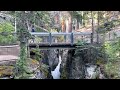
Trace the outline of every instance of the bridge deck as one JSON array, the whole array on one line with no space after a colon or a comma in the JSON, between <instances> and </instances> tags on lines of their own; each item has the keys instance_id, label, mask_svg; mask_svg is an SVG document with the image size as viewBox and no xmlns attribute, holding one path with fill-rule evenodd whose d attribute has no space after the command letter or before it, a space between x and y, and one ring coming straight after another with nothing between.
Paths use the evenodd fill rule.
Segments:
<instances>
[{"instance_id":1,"label":"bridge deck","mask_svg":"<svg viewBox=\"0 0 120 90\"><path fill-rule=\"evenodd\" d=\"M71 43L52 43L51 45L48 43L38 43L40 44L36 43L30 43L29 46L31 48L35 48L38 44L39 48L72 48L76 46L76 44L71 45Z\"/></svg>"}]
</instances>

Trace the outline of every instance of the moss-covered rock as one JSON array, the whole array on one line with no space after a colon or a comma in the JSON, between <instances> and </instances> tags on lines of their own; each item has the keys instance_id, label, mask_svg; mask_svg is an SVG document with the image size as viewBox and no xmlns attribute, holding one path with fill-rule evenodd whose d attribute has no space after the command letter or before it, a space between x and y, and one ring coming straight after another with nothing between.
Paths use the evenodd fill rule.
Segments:
<instances>
[{"instance_id":1,"label":"moss-covered rock","mask_svg":"<svg viewBox=\"0 0 120 90\"><path fill-rule=\"evenodd\" d=\"M0 77L6 76L10 76L14 74L13 73L14 66L0 66Z\"/></svg>"},{"instance_id":2,"label":"moss-covered rock","mask_svg":"<svg viewBox=\"0 0 120 90\"><path fill-rule=\"evenodd\" d=\"M47 78L48 72L49 74L48 70L48 66L42 63L43 62L38 62L37 60L33 59L28 59L27 61L27 65L26 69L27 73L32 74L33 74L31 78L42 79L43 79Z\"/></svg>"},{"instance_id":3,"label":"moss-covered rock","mask_svg":"<svg viewBox=\"0 0 120 90\"><path fill-rule=\"evenodd\" d=\"M67 73L65 67L64 67L62 72L61 73L61 77L60 75L61 79L67 79Z\"/></svg>"}]
</instances>

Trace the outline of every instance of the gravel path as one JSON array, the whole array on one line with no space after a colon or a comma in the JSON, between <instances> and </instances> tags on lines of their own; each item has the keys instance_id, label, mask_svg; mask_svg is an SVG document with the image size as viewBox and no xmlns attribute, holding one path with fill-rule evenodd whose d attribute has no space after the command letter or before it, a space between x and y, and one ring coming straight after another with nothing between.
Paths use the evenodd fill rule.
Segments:
<instances>
[{"instance_id":1,"label":"gravel path","mask_svg":"<svg viewBox=\"0 0 120 90\"><path fill-rule=\"evenodd\" d=\"M10 55L0 55L0 62L3 61L13 60L17 60L18 58L18 56Z\"/></svg>"},{"instance_id":2,"label":"gravel path","mask_svg":"<svg viewBox=\"0 0 120 90\"><path fill-rule=\"evenodd\" d=\"M12 45L10 46L0 46L0 63L6 62L10 62L18 60L19 56L18 58L20 49L21 48L17 45Z\"/></svg>"}]
</instances>

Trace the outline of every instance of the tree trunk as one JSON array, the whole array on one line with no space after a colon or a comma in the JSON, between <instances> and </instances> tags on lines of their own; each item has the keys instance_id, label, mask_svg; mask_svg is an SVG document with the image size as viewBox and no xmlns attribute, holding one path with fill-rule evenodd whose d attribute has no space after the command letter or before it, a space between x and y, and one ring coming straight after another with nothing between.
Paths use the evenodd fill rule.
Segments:
<instances>
[{"instance_id":1,"label":"tree trunk","mask_svg":"<svg viewBox=\"0 0 120 90\"><path fill-rule=\"evenodd\" d=\"M98 25L97 36L97 43L99 43L99 32L98 34L99 30L99 14L100 12L98 10Z\"/></svg>"},{"instance_id":2,"label":"tree trunk","mask_svg":"<svg viewBox=\"0 0 120 90\"><path fill-rule=\"evenodd\" d=\"M17 28L16 25L17 27L16 22L16 11L15 13L15 33L17 32Z\"/></svg>"},{"instance_id":3,"label":"tree trunk","mask_svg":"<svg viewBox=\"0 0 120 90\"><path fill-rule=\"evenodd\" d=\"M66 32L66 28L65 21L64 19L62 22L62 32Z\"/></svg>"},{"instance_id":4,"label":"tree trunk","mask_svg":"<svg viewBox=\"0 0 120 90\"><path fill-rule=\"evenodd\" d=\"M68 25L69 29L69 30L67 31L72 32L72 16L70 14L69 21L69 27Z\"/></svg>"},{"instance_id":5,"label":"tree trunk","mask_svg":"<svg viewBox=\"0 0 120 90\"><path fill-rule=\"evenodd\" d=\"M32 31L28 20L27 20L26 24L27 22L27 28L30 33ZM29 46L28 48L27 46L27 56L29 59L30 55ZM25 43L27 43L28 46L29 40Z\"/></svg>"},{"instance_id":6,"label":"tree trunk","mask_svg":"<svg viewBox=\"0 0 120 90\"><path fill-rule=\"evenodd\" d=\"M83 10L82 14L82 18L83 16L82 21L82 25L85 26L85 22L84 17L85 19L85 12Z\"/></svg>"},{"instance_id":7,"label":"tree trunk","mask_svg":"<svg viewBox=\"0 0 120 90\"><path fill-rule=\"evenodd\" d=\"M93 12L91 11L92 24L92 30L91 39L91 43L93 43L94 30L94 25L93 16Z\"/></svg>"},{"instance_id":8,"label":"tree trunk","mask_svg":"<svg viewBox=\"0 0 120 90\"><path fill-rule=\"evenodd\" d=\"M68 17L69 17L67 21L66 22L66 32L70 33L71 31L72 33L72 16L70 12L68 10L67 14L68 12ZM70 36L66 36L65 34L66 42L70 42Z\"/></svg>"},{"instance_id":9,"label":"tree trunk","mask_svg":"<svg viewBox=\"0 0 120 90\"><path fill-rule=\"evenodd\" d=\"M79 18L77 18L77 21L76 30L80 29L79 28Z\"/></svg>"}]
</instances>

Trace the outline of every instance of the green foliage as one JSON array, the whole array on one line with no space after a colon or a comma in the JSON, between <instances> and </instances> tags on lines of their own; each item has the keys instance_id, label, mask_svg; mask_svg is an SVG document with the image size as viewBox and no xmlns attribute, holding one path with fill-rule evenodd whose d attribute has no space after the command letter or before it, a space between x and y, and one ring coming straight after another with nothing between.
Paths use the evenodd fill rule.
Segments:
<instances>
[{"instance_id":1,"label":"green foliage","mask_svg":"<svg viewBox=\"0 0 120 90\"><path fill-rule=\"evenodd\" d=\"M113 62L115 63L111 62L109 62L106 64L105 64L104 68L105 66L104 70L105 74L106 74L107 78L114 79L119 79L120 77L120 72L119 74L120 70L119 71L120 65L119 67L120 63L120 62L115 62L117 63Z\"/></svg>"},{"instance_id":2,"label":"green foliage","mask_svg":"<svg viewBox=\"0 0 120 90\"><path fill-rule=\"evenodd\" d=\"M82 46L84 46L86 43L86 41L78 40L77 44L76 42L77 47Z\"/></svg>"},{"instance_id":3,"label":"green foliage","mask_svg":"<svg viewBox=\"0 0 120 90\"><path fill-rule=\"evenodd\" d=\"M14 31L14 28L11 23L1 23L0 26L0 32L6 32L10 33Z\"/></svg>"},{"instance_id":4,"label":"green foliage","mask_svg":"<svg viewBox=\"0 0 120 90\"><path fill-rule=\"evenodd\" d=\"M10 34L14 32L14 28L11 23L1 23L0 26L0 33L3 33L1 34L0 35L0 44L2 44L3 45L16 43L17 38L13 35L12 34Z\"/></svg>"},{"instance_id":5,"label":"green foliage","mask_svg":"<svg viewBox=\"0 0 120 90\"><path fill-rule=\"evenodd\" d=\"M105 50L108 56L109 60L115 60L119 57L120 51L120 38L119 38L115 41L117 42L111 42L113 43L109 42L105 42L104 47L105 45Z\"/></svg>"},{"instance_id":6,"label":"green foliage","mask_svg":"<svg viewBox=\"0 0 120 90\"><path fill-rule=\"evenodd\" d=\"M47 79L48 72L49 74L48 69L48 65L42 63L40 60L42 60L42 56L43 56L40 52L39 46L37 44L37 48L31 50L35 53L35 60L39 61L39 68L38 69L43 72Z\"/></svg>"},{"instance_id":7,"label":"green foliage","mask_svg":"<svg viewBox=\"0 0 120 90\"><path fill-rule=\"evenodd\" d=\"M68 74L65 67L64 68L62 71L61 75L61 79L67 79L67 74Z\"/></svg>"},{"instance_id":8,"label":"green foliage","mask_svg":"<svg viewBox=\"0 0 120 90\"><path fill-rule=\"evenodd\" d=\"M76 55L80 54L78 52L85 48L85 46L84 48L85 42L84 41L78 40L79 41L75 44L78 46L75 47L79 48L75 50L75 55Z\"/></svg>"},{"instance_id":9,"label":"green foliage","mask_svg":"<svg viewBox=\"0 0 120 90\"><path fill-rule=\"evenodd\" d=\"M37 44L37 48L31 50L35 53L35 60L40 61L42 57L42 54L40 54L40 50L38 45Z\"/></svg>"},{"instance_id":10,"label":"green foliage","mask_svg":"<svg viewBox=\"0 0 120 90\"><path fill-rule=\"evenodd\" d=\"M20 58L17 62L16 65L16 69L15 76L22 76L20 78L24 77L24 75L23 75L26 71L27 62L26 64L27 57L27 51L26 44L25 43L21 43L20 46L21 47L20 50Z\"/></svg>"}]
</instances>

